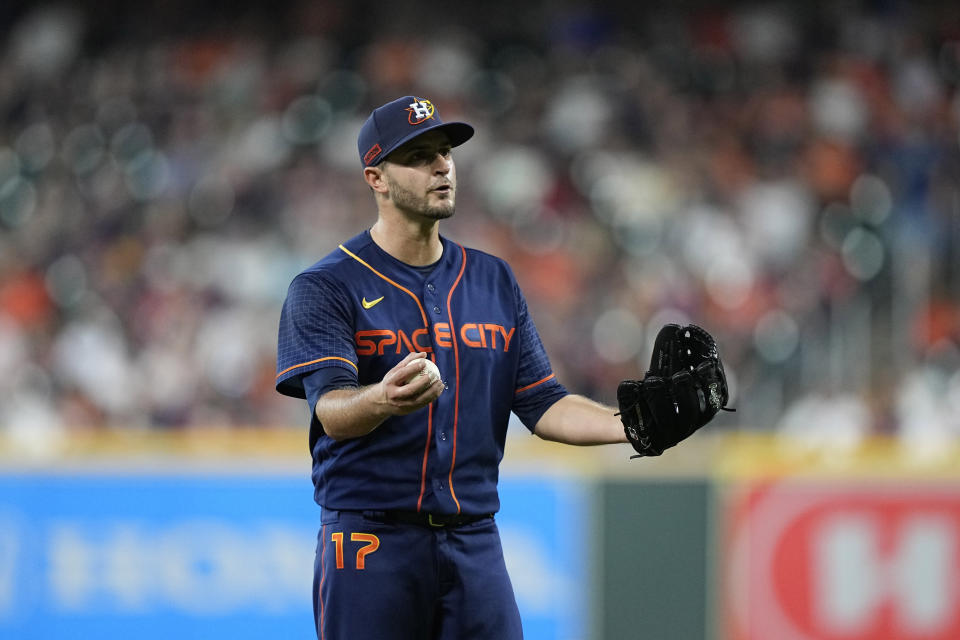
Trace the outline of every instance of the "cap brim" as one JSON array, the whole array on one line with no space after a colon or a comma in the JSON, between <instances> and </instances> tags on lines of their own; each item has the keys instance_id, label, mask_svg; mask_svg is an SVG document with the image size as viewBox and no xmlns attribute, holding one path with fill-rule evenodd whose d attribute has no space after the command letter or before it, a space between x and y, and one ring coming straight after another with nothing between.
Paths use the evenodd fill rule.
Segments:
<instances>
[{"instance_id":1,"label":"cap brim","mask_svg":"<svg viewBox=\"0 0 960 640\"><path fill-rule=\"evenodd\" d=\"M430 131L440 130L447 134L451 146L455 147L461 145L472 137L475 131L473 127L467 123L454 121L455 122L448 122L440 123L420 129L400 139L389 148L383 151L380 155L379 160L376 164L385 160L388 155L398 148L410 141Z\"/></svg>"}]
</instances>

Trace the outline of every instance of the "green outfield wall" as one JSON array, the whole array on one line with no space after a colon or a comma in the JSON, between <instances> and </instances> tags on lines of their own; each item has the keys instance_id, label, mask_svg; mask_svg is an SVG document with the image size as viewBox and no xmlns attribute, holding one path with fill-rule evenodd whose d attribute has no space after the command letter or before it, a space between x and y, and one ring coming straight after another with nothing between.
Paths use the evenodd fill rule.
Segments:
<instances>
[{"instance_id":1,"label":"green outfield wall","mask_svg":"<svg viewBox=\"0 0 960 640\"><path fill-rule=\"evenodd\" d=\"M631 480L600 481L596 489L598 515L594 535L597 553L594 562L595 587L593 593L594 639L621 640L633 638L704 640L708 638L710 535L709 523L711 486L705 479L635 479Z\"/></svg>"}]
</instances>

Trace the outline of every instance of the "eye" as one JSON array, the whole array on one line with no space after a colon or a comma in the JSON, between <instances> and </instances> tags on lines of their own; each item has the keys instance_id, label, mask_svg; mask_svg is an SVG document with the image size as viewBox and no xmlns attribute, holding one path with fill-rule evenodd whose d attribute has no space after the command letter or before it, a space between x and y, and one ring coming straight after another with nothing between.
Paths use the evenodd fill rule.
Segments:
<instances>
[{"instance_id":1,"label":"eye","mask_svg":"<svg viewBox=\"0 0 960 640\"><path fill-rule=\"evenodd\" d=\"M419 151L414 153L410 157L411 162L421 162L429 159L430 155L427 151Z\"/></svg>"},{"instance_id":2,"label":"eye","mask_svg":"<svg viewBox=\"0 0 960 640\"><path fill-rule=\"evenodd\" d=\"M412 149L407 154L403 155L399 161L403 164L410 165L425 164L433 162L438 154L447 160L451 155L451 147L440 147L438 148L430 148Z\"/></svg>"}]
</instances>

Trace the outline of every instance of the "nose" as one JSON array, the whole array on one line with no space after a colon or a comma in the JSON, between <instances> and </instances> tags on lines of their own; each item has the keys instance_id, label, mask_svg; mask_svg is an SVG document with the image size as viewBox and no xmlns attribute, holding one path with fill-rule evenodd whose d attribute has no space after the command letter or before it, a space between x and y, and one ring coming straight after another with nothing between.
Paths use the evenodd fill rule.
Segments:
<instances>
[{"instance_id":1,"label":"nose","mask_svg":"<svg viewBox=\"0 0 960 640\"><path fill-rule=\"evenodd\" d=\"M450 155L446 155L439 153L437 153L434 158L433 166L436 174L445 175L450 172L452 163Z\"/></svg>"}]
</instances>

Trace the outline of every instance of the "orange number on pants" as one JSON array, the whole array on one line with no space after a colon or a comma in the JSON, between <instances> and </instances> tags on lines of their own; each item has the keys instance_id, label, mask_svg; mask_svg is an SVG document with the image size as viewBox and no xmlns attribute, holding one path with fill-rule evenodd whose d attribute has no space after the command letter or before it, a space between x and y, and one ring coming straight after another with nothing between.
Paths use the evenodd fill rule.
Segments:
<instances>
[{"instance_id":1,"label":"orange number on pants","mask_svg":"<svg viewBox=\"0 0 960 640\"><path fill-rule=\"evenodd\" d=\"M356 568L362 571L365 567L365 557L369 554L375 552L379 547L379 539L374 534L360 533L351 533L351 542L366 542L367 544L358 550L356 556Z\"/></svg>"},{"instance_id":2,"label":"orange number on pants","mask_svg":"<svg viewBox=\"0 0 960 640\"><path fill-rule=\"evenodd\" d=\"M368 543L357 550L355 566L357 570L363 570L365 567L365 557L378 549L380 543L378 537L372 534L355 532L350 535L351 542L363 542ZM343 541L344 537L342 532L332 532L331 539L335 546L336 569L344 569Z\"/></svg>"},{"instance_id":3,"label":"orange number on pants","mask_svg":"<svg viewBox=\"0 0 960 640\"><path fill-rule=\"evenodd\" d=\"M343 532L335 532L331 534L331 538L335 545L336 569L342 569L344 565L343 560Z\"/></svg>"}]
</instances>

